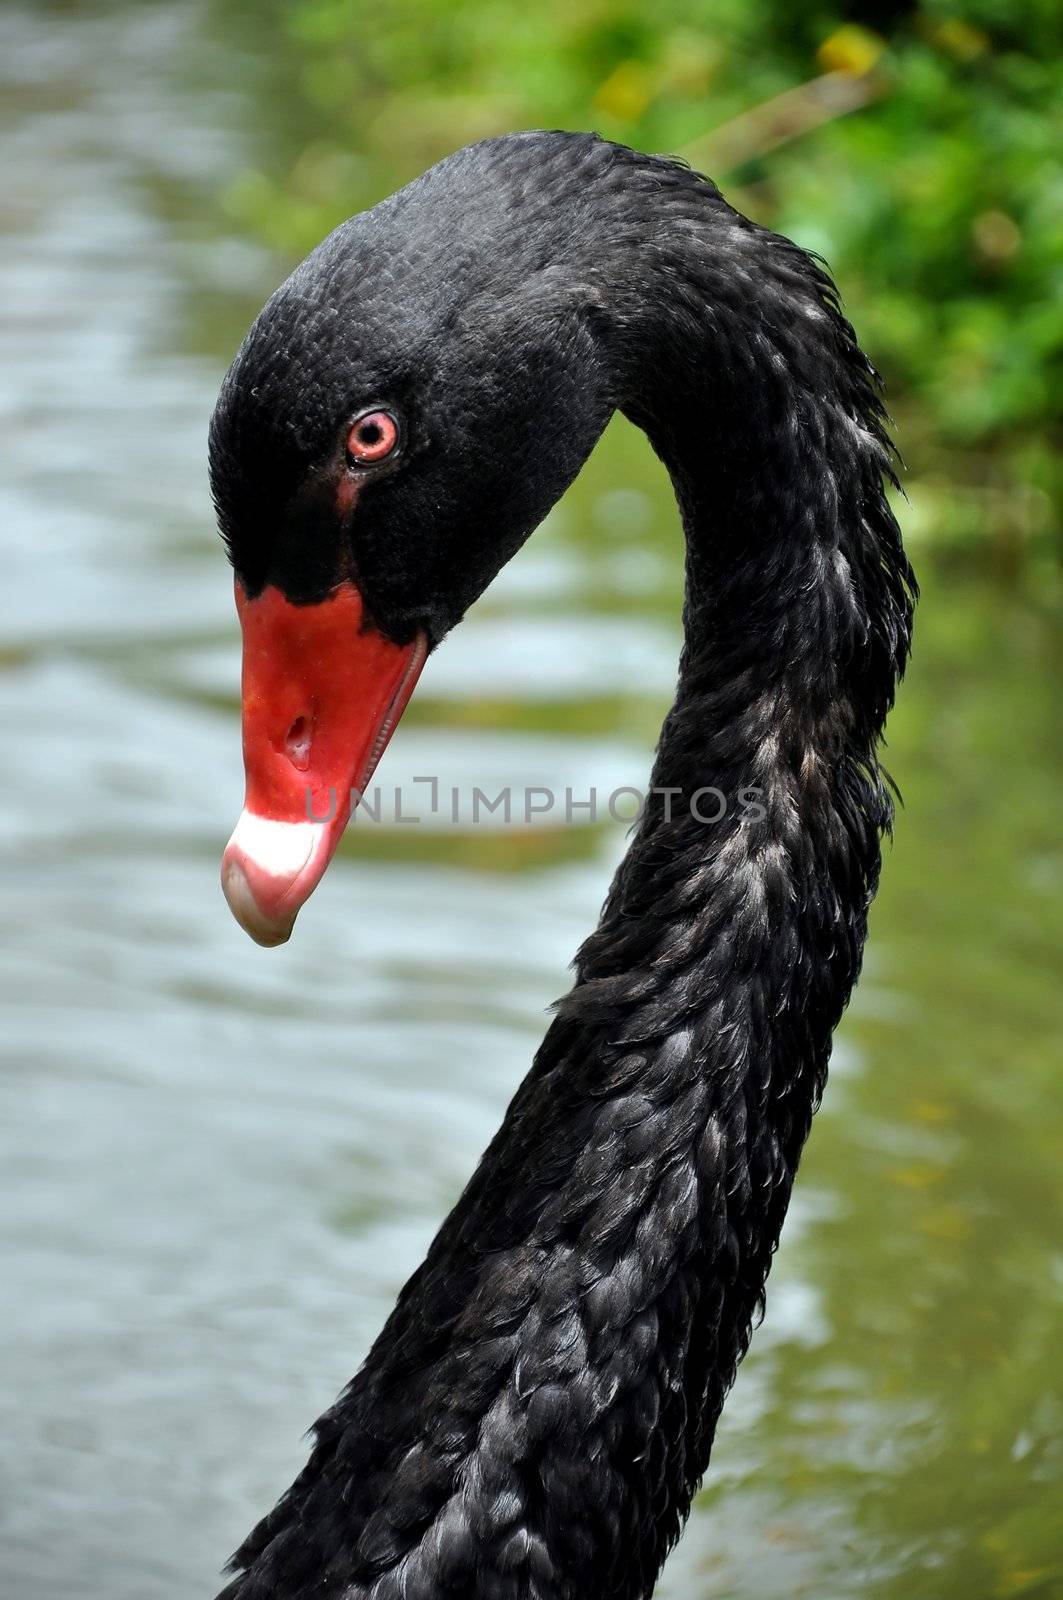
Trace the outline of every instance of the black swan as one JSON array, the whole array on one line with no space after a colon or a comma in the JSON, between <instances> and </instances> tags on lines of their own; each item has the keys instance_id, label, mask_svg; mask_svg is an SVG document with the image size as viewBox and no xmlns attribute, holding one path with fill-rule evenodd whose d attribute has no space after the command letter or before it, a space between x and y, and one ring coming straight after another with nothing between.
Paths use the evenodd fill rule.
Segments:
<instances>
[{"instance_id":1,"label":"black swan","mask_svg":"<svg viewBox=\"0 0 1063 1600\"><path fill-rule=\"evenodd\" d=\"M464 148L326 239L275 293L254 323L223 385L209 435L213 495L233 564L244 643L245 808L223 859L224 890L240 923L264 945L286 940L404 706L424 661L569 485L617 407L643 428L671 474L687 538L685 632L676 700L663 725L648 804L536 1058L489 1149L349 1387L317 1424L308 1466L236 1553L224 1600L437 1600L444 1596L505 1600L630 1600L649 1595L706 1467L721 1406L750 1338L839 1019L857 976L892 800L875 752L909 649L915 582L883 490L892 460L878 385L822 267L795 245L736 214L711 182L682 165L584 135L536 131ZM720 820L690 798L709 784L729 799Z\"/></svg>"}]
</instances>

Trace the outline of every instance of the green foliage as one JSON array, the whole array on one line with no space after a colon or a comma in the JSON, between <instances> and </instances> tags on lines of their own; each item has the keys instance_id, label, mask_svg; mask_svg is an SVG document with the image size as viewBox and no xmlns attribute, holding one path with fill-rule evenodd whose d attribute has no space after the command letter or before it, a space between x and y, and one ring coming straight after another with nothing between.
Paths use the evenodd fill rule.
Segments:
<instances>
[{"instance_id":1,"label":"green foliage","mask_svg":"<svg viewBox=\"0 0 1063 1600\"><path fill-rule=\"evenodd\" d=\"M288 258L302 254L338 221L465 141L524 126L588 127L641 148L682 152L714 177L739 207L825 256L842 285L849 314L885 376L909 467L910 529L944 559L991 562L1001 574L1058 582L1063 312L1063 44L1059 9L1049 0L851 4L827 0L803 10L772 0L664 0L651 8L630 0L547 0L523 9L494 0L399 0L386 10L359 0L268 0L251 14L234 0L216 0L215 24L238 35L260 77L256 97L270 128L257 142L269 159L237 178L224 199L232 214Z\"/></svg>"}]
</instances>

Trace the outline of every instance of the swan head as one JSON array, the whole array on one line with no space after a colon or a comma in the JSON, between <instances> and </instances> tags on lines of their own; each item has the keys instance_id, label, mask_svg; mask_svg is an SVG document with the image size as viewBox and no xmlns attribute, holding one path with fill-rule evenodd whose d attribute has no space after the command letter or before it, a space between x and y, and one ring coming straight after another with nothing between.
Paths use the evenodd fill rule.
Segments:
<instances>
[{"instance_id":1,"label":"swan head","mask_svg":"<svg viewBox=\"0 0 1063 1600\"><path fill-rule=\"evenodd\" d=\"M586 188L586 166L602 169L611 148L585 135L515 135L458 152L399 193L340 226L283 283L256 318L222 386L210 429L211 487L232 565L243 640L243 743L247 785L245 807L222 858L222 886L237 921L262 945L284 943L301 906L318 882L432 651L511 557L577 474L615 407L604 354L601 283L579 253L590 245L571 216Z\"/></svg>"}]
</instances>

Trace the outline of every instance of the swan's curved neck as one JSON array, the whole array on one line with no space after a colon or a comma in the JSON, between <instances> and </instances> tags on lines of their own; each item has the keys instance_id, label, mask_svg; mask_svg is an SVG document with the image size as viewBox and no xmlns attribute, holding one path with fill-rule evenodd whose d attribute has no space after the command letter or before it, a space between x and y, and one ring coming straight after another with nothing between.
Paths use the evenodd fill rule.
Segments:
<instances>
[{"instance_id":1,"label":"swan's curved neck","mask_svg":"<svg viewBox=\"0 0 1063 1600\"><path fill-rule=\"evenodd\" d=\"M647 1595L706 1464L720 1407L748 1341L814 1106L823 1087L832 1033L857 973L889 803L873 751L908 644L912 582L880 484L886 453L870 372L817 269L792 247L744 224L705 188L705 236L677 230L672 260L657 247L660 293L634 298L616 344L619 399L668 462L689 539L685 642L677 700L663 727L650 802L566 997L496 1139L351 1386L321 1422L309 1467L240 1553L234 1597L302 1594L292 1573L328 1574L328 1595L624 1596Z\"/></svg>"},{"instance_id":2,"label":"swan's curved neck","mask_svg":"<svg viewBox=\"0 0 1063 1600\"><path fill-rule=\"evenodd\" d=\"M831 1033L855 979L879 863L879 839L892 814L875 749L908 653L915 585L884 490L892 459L875 378L823 272L796 246L745 221L709 189L674 245L656 243L613 342L623 409L644 428L672 476L687 541L685 637L676 702L663 727L646 812L607 901L600 927L580 952L577 988L564 1007L587 1015L597 994L625 993L628 1003L642 1004L639 986L623 976L652 967L668 1028L690 1019L692 995L707 1009L724 996L733 1039L752 995L759 1009L760 1037L748 1042L758 1059L812 1072L811 1091L819 1093ZM801 1038L787 1038L785 995L802 995ZM705 787L712 793L692 816L691 799Z\"/></svg>"}]
</instances>

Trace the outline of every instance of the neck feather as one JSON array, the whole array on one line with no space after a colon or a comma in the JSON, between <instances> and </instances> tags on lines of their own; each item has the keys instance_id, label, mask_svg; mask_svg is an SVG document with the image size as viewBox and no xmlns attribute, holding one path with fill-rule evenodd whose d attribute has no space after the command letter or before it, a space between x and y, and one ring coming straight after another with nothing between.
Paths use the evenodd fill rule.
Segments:
<instances>
[{"instance_id":1,"label":"neck feather","mask_svg":"<svg viewBox=\"0 0 1063 1600\"><path fill-rule=\"evenodd\" d=\"M667 947L681 908L659 895L670 874L690 904L719 861L731 882L807 894L839 850L848 910L865 912L876 883L880 837L893 816L876 749L910 645L915 583L883 485L894 478L877 379L841 312L830 279L802 250L735 214L704 179L681 172L678 219L637 275L644 291L613 333L623 409L644 428L672 475L687 540L685 637L676 702L663 727L646 813L606 904L601 925L580 956L581 987L598 981L599 952L619 939L618 972L655 925ZM718 824L691 816L689 799L705 786L721 795ZM839 990L839 1011L856 970Z\"/></svg>"},{"instance_id":2,"label":"neck feather","mask_svg":"<svg viewBox=\"0 0 1063 1600\"><path fill-rule=\"evenodd\" d=\"M674 479L688 540L686 634L677 700L663 727L649 804L565 999L491 1147L352 1384L319 1425L307 1469L238 1554L233 1599L324 1593L378 1599L471 1592L554 1600L607 1593L628 1600L647 1596L705 1467L722 1403L746 1348L814 1108L824 1086L831 1036L857 975L890 803L874 750L908 647L913 583L881 485L889 460L873 379L823 275L801 252L737 218L708 185L682 173L673 245L655 245L660 292L636 299L615 335L621 400L664 457Z\"/></svg>"}]
</instances>

